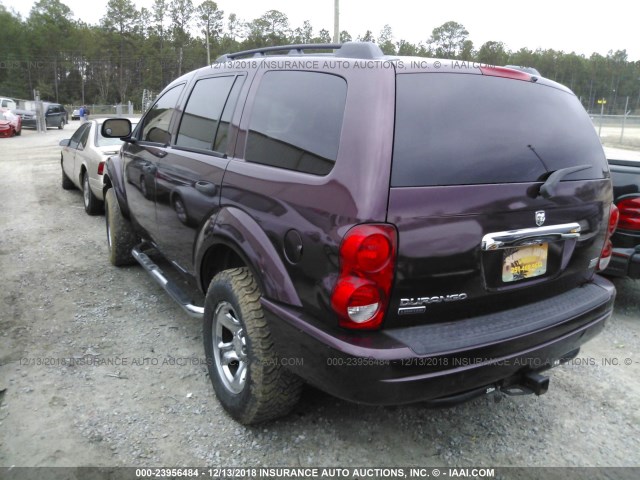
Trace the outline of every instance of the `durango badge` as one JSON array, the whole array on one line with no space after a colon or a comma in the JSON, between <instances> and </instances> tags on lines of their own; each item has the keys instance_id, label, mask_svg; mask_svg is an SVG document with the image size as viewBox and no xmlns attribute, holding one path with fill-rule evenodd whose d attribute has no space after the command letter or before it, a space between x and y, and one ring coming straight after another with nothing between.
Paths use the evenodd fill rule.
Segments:
<instances>
[{"instance_id":1,"label":"durango badge","mask_svg":"<svg viewBox=\"0 0 640 480\"><path fill-rule=\"evenodd\" d=\"M545 211L536 211L535 214L535 219L537 226L542 226L544 223L546 218Z\"/></svg>"},{"instance_id":2,"label":"durango badge","mask_svg":"<svg viewBox=\"0 0 640 480\"><path fill-rule=\"evenodd\" d=\"M415 298L401 298L400 303L400 307L397 314L402 315L422 313L426 311L426 305L436 303L461 301L462 300L466 300L468 296L465 292L458 294L454 294L442 296L421 297Z\"/></svg>"}]
</instances>

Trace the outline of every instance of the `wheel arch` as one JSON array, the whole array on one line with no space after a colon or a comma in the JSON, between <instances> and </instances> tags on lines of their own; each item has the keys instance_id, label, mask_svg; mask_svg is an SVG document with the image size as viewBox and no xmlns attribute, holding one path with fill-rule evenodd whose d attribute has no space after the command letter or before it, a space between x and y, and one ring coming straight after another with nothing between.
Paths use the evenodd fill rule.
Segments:
<instances>
[{"instance_id":1,"label":"wheel arch","mask_svg":"<svg viewBox=\"0 0 640 480\"><path fill-rule=\"evenodd\" d=\"M79 182L79 185L82 185L84 173L88 171L87 170L86 164L83 162L80 167L78 182Z\"/></svg>"},{"instance_id":2,"label":"wheel arch","mask_svg":"<svg viewBox=\"0 0 640 480\"><path fill-rule=\"evenodd\" d=\"M263 288L261 280L256 274L254 270L249 266L249 261L235 246L230 244L223 239L218 239L217 243L212 244L203 255L200 273L200 279L202 291L206 291L212 279L220 272L228 269L245 267L250 268L262 290Z\"/></svg>"},{"instance_id":3,"label":"wheel arch","mask_svg":"<svg viewBox=\"0 0 640 480\"><path fill-rule=\"evenodd\" d=\"M281 258L267 235L255 220L245 212L235 207L229 207L223 209L206 223L200 233L196 242L196 258L197 275L202 291L206 292L211 279L219 272L225 269L246 266L251 270L265 297L284 303L296 306L303 306L286 268Z\"/></svg>"},{"instance_id":4,"label":"wheel arch","mask_svg":"<svg viewBox=\"0 0 640 480\"><path fill-rule=\"evenodd\" d=\"M122 172L123 172L120 155L113 155L107 159L103 175L103 198L106 198L106 194L109 189L113 188L122 213L126 218L130 219L130 213L127 202L126 193L123 182Z\"/></svg>"}]
</instances>

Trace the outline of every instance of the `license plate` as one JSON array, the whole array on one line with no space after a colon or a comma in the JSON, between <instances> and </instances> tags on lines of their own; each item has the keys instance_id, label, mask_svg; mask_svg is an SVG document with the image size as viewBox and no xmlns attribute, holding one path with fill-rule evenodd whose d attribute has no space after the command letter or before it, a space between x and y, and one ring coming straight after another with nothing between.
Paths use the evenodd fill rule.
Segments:
<instances>
[{"instance_id":1,"label":"license plate","mask_svg":"<svg viewBox=\"0 0 640 480\"><path fill-rule=\"evenodd\" d=\"M502 282L511 282L536 277L544 274L547 270L548 244L544 243L542 244L506 249L503 261L502 276Z\"/></svg>"}]
</instances>

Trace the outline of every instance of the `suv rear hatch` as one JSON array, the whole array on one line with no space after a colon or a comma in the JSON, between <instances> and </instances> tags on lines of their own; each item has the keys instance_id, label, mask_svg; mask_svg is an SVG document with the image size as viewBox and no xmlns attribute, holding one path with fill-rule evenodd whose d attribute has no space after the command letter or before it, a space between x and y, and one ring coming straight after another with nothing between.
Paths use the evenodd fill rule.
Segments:
<instances>
[{"instance_id":1,"label":"suv rear hatch","mask_svg":"<svg viewBox=\"0 0 640 480\"><path fill-rule=\"evenodd\" d=\"M590 120L577 98L567 89L552 82L519 73L512 78L503 71L493 74L489 68L485 73L397 73L395 137L387 221L398 226L397 269L385 327L447 322L524 306L560 294L591 280L605 241L612 192L605 155ZM539 191L546 181L546 194Z\"/></svg>"}]
</instances>

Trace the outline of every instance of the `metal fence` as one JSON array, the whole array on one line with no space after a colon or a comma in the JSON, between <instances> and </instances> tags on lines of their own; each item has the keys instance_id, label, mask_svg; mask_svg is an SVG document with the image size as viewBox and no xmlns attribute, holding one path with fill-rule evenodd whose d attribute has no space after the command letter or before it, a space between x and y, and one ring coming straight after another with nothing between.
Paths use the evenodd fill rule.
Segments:
<instances>
[{"instance_id":1,"label":"metal fence","mask_svg":"<svg viewBox=\"0 0 640 480\"><path fill-rule=\"evenodd\" d=\"M594 115L590 115L595 128L603 144L625 146L629 147L640 148L640 115Z\"/></svg>"},{"instance_id":2,"label":"metal fence","mask_svg":"<svg viewBox=\"0 0 640 480\"><path fill-rule=\"evenodd\" d=\"M102 115L112 116L125 115L135 115L133 103L130 101L126 104L105 105L91 104L83 105L90 110L91 116ZM32 111L36 111L38 107L38 100L15 99L18 109ZM79 110L82 105L64 105L67 111L70 119L74 110ZM40 107L42 103L54 103L56 102L40 101Z\"/></svg>"},{"instance_id":3,"label":"metal fence","mask_svg":"<svg viewBox=\"0 0 640 480\"><path fill-rule=\"evenodd\" d=\"M94 117L96 116L109 115L107 116L116 115L134 115L134 110L132 101L127 104L107 105L100 105L92 104L83 105L90 111L90 115ZM67 107L70 117L74 110L79 110L82 105L78 105L76 106L71 106Z\"/></svg>"}]
</instances>

